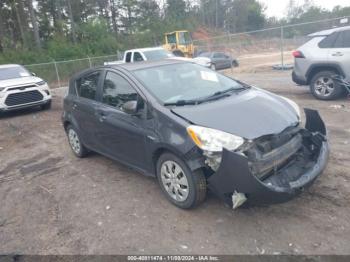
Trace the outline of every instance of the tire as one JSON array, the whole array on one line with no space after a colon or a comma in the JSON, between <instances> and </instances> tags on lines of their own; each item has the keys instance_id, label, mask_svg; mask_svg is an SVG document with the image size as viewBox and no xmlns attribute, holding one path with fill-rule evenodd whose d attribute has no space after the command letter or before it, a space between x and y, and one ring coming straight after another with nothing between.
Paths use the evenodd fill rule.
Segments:
<instances>
[{"instance_id":1,"label":"tire","mask_svg":"<svg viewBox=\"0 0 350 262\"><path fill-rule=\"evenodd\" d=\"M167 199L176 206L183 209L189 209L194 208L201 204L205 199L207 190L206 179L202 171L202 170L191 171L184 161L170 153L164 153L159 158L157 162L157 179L162 190ZM174 178L170 178L172 174Z\"/></svg>"},{"instance_id":2,"label":"tire","mask_svg":"<svg viewBox=\"0 0 350 262\"><path fill-rule=\"evenodd\" d=\"M231 67L238 67L239 65L239 64L237 60L233 60L235 61L232 61Z\"/></svg>"},{"instance_id":3,"label":"tire","mask_svg":"<svg viewBox=\"0 0 350 262\"><path fill-rule=\"evenodd\" d=\"M184 53L182 51L178 50L174 50L173 53L175 56L180 57L185 57Z\"/></svg>"},{"instance_id":4,"label":"tire","mask_svg":"<svg viewBox=\"0 0 350 262\"><path fill-rule=\"evenodd\" d=\"M218 70L216 69L216 65L215 64L211 64L210 66L210 70L211 69L214 71Z\"/></svg>"},{"instance_id":5,"label":"tire","mask_svg":"<svg viewBox=\"0 0 350 262\"><path fill-rule=\"evenodd\" d=\"M73 152L77 157L82 158L86 157L88 154L88 150L82 143L79 135L76 129L76 128L71 125L68 125L66 129L68 141L71 148Z\"/></svg>"},{"instance_id":6,"label":"tire","mask_svg":"<svg viewBox=\"0 0 350 262\"><path fill-rule=\"evenodd\" d=\"M321 71L319 72L313 76L310 82L310 90L314 97L321 100L333 100L338 98L344 94L344 91L340 85L335 81L332 78L336 73L332 71Z\"/></svg>"},{"instance_id":7,"label":"tire","mask_svg":"<svg viewBox=\"0 0 350 262\"><path fill-rule=\"evenodd\" d=\"M43 105L41 105L41 109L43 110L47 110L51 109L52 104L51 99L50 101Z\"/></svg>"}]
</instances>

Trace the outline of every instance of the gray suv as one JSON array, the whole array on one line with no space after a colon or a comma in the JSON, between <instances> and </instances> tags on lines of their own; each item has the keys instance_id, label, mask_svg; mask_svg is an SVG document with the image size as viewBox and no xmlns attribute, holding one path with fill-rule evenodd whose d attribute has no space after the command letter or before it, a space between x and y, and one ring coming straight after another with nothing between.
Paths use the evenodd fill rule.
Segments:
<instances>
[{"instance_id":1,"label":"gray suv","mask_svg":"<svg viewBox=\"0 0 350 262\"><path fill-rule=\"evenodd\" d=\"M344 94L346 89L339 82L335 80L335 76L339 76L349 83L350 79L350 26L344 26L346 27L335 28L310 34L311 39L292 53L295 59L294 70L292 74L292 78L294 82L300 85L310 85L310 89L312 93L317 99L326 100L330 100L335 99Z\"/></svg>"}]
</instances>

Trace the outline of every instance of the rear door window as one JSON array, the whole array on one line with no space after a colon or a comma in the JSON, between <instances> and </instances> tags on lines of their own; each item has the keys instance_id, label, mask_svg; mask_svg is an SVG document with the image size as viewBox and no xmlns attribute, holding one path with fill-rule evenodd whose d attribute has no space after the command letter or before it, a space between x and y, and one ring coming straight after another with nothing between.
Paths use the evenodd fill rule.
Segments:
<instances>
[{"instance_id":1,"label":"rear door window","mask_svg":"<svg viewBox=\"0 0 350 262\"><path fill-rule=\"evenodd\" d=\"M144 60L142 56L139 52L135 52L134 55L134 59L132 59L136 62L139 62Z\"/></svg>"},{"instance_id":2,"label":"rear door window","mask_svg":"<svg viewBox=\"0 0 350 262\"><path fill-rule=\"evenodd\" d=\"M348 31L344 31L340 32L338 37L335 42L334 47L337 48L350 48L350 30Z\"/></svg>"},{"instance_id":3,"label":"rear door window","mask_svg":"<svg viewBox=\"0 0 350 262\"><path fill-rule=\"evenodd\" d=\"M333 48L334 44L337 39L338 35L338 32L335 32L325 38L319 43L319 47L322 48Z\"/></svg>"},{"instance_id":4,"label":"rear door window","mask_svg":"<svg viewBox=\"0 0 350 262\"><path fill-rule=\"evenodd\" d=\"M96 95L99 81L101 73L100 71L96 71L96 72L91 73L77 80L76 85L78 95L81 97L93 100L96 100Z\"/></svg>"}]
</instances>

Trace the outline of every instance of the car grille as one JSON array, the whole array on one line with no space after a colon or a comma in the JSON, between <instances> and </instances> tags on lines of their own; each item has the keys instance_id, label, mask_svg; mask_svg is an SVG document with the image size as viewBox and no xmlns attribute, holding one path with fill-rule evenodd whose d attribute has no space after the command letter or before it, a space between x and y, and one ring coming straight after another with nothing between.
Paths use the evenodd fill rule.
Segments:
<instances>
[{"instance_id":1,"label":"car grille","mask_svg":"<svg viewBox=\"0 0 350 262\"><path fill-rule=\"evenodd\" d=\"M8 95L5 101L5 104L8 106L15 106L30 103L41 101L43 99L43 95L38 91L37 90L33 90L33 91L24 92L12 94Z\"/></svg>"},{"instance_id":2,"label":"car grille","mask_svg":"<svg viewBox=\"0 0 350 262\"><path fill-rule=\"evenodd\" d=\"M36 85L28 85L24 86L20 86L16 87L8 88L8 91L17 90L24 90L28 88L37 87Z\"/></svg>"}]
</instances>

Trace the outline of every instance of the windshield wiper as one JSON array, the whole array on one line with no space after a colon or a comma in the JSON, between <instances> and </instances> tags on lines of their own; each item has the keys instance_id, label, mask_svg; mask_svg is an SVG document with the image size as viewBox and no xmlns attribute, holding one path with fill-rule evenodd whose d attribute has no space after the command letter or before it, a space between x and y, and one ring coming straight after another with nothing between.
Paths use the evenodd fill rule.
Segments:
<instances>
[{"instance_id":1,"label":"windshield wiper","mask_svg":"<svg viewBox=\"0 0 350 262\"><path fill-rule=\"evenodd\" d=\"M164 103L164 106L178 106L191 105L195 105L200 103L202 101L198 100L179 100L175 102L172 102Z\"/></svg>"}]
</instances>

